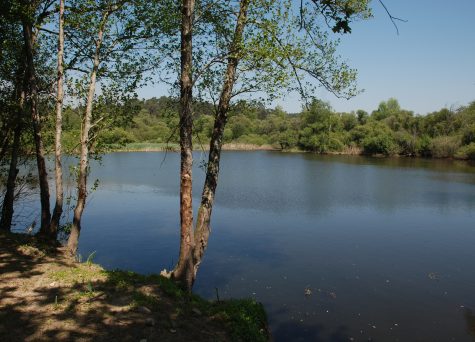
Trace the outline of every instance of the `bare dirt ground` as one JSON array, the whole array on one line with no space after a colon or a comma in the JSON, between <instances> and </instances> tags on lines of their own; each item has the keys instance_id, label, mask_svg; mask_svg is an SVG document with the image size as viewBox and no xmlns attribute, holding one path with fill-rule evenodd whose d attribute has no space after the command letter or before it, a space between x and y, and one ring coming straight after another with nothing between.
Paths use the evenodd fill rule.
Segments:
<instances>
[{"instance_id":1,"label":"bare dirt ground","mask_svg":"<svg viewBox=\"0 0 475 342\"><path fill-rule=\"evenodd\" d=\"M167 280L157 276L141 276L130 272L116 271L106 271L91 262L79 263L68 257L60 246L50 247L33 237L22 235L0 233L0 341L190 341L209 341L254 340L252 333L241 334L242 326L232 318L220 303L210 303L195 297L188 297ZM258 328L257 332L259 340L267 340L268 336L265 328ZM231 310L242 316L243 304L232 304ZM254 315L246 310L247 320L256 321L258 314ZM265 327L265 321L255 323ZM255 303L257 311L261 310L259 304ZM251 312L255 308L251 302Z\"/></svg>"}]
</instances>

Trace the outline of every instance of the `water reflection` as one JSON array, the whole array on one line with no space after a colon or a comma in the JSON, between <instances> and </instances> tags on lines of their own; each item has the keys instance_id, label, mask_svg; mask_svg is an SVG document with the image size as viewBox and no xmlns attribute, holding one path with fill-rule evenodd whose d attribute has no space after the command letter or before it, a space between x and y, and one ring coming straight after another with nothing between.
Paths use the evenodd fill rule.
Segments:
<instances>
[{"instance_id":1,"label":"water reflection","mask_svg":"<svg viewBox=\"0 0 475 342\"><path fill-rule=\"evenodd\" d=\"M395 168L402 169L409 168L426 169L438 172L447 172L451 173L458 172L467 172L472 173L474 172L475 162L471 161L466 161L443 159L408 158L404 157L380 158L367 156L337 155L319 155L307 153L303 157L308 160L315 160L335 162L354 165L371 165L386 168Z\"/></svg>"},{"instance_id":2,"label":"water reflection","mask_svg":"<svg viewBox=\"0 0 475 342\"><path fill-rule=\"evenodd\" d=\"M367 340L471 340L466 327L473 321L473 314L460 312L460 305L473 307L475 275L468 260L474 260L475 228L475 168L465 163L401 158L390 159L265 152L226 152L222 158L222 170L216 201L209 247L197 279L195 291L213 300L217 287L221 297L253 297L263 302L268 311L272 332L276 340L314 341ZM101 180L100 189L92 194L85 213L81 249L83 255L97 250L96 260L110 268L118 267L148 273L171 267L178 252L178 179L179 154L169 153L164 163L162 153L118 153L104 156L102 165L93 165L91 178ZM204 172L195 166L195 203L198 203ZM306 296L303 291L311 288L312 296ZM437 274L434 280L428 274Z\"/></svg>"}]
</instances>

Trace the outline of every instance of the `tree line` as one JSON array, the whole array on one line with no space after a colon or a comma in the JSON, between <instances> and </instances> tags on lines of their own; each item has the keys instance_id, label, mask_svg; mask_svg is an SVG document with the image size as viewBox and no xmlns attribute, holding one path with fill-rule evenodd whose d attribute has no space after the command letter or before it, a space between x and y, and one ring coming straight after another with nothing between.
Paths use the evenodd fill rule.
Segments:
<instances>
[{"instance_id":1,"label":"tree line","mask_svg":"<svg viewBox=\"0 0 475 342\"><path fill-rule=\"evenodd\" d=\"M332 153L419 157L475 159L475 102L455 109L444 108L426 115L418 115L411 111L402 109L395 98L380 102L379 107L370 113L360 110L349 112L335 112L328 103L318 100L313 101L299 113L287 113L281 107L267 108L262 102L240 100L233 105L228 114L228 122L224 131L223 142L228 143L236 143L262 146L266 145L276 149L309 151L316 153ZM159 98L134 100L128 105L130 117L123 125L117 125L102 133L98 139L98 148L105 151L125 149L135 143L154 144L171 145L180 143L177 131L179 119L179 104L175 98L163 96ZM210 140L213 127L213 105L208 102L199 102L194 104L193 112L194 130L193 141L197 149L205 147L202 143ZM70 148L74 148L73 142L80 129L80 110L69 108L65 113L65 140Z\"/></svg>"}]
</instances>

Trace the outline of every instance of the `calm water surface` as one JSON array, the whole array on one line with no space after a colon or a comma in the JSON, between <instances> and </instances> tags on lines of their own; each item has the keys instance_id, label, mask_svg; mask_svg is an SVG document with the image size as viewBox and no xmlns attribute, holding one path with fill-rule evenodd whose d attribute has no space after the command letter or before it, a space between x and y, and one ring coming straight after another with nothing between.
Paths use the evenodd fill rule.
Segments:
<instances>
[{"instance_id":1,"label":"calm water surface","mask_svg":"<svg viewBox=\"0 0 475 342\"><path fill-rule=\"evenodd\" d=\"M195 286L195 292L207 298L215 298L215 287L221 297L252 297L265 304L274 340L279 341L335 341L362 340L389 341L473 341L475 332L475 167L462 163L405 159L375 159L360 157L325 157L306 154L287 154L272 152L227 152L223 154L221 174L213 216L210 243ZM99 189L92 194L85 212L80 248L82 256L97 250L95 260L108 268L128 269L143 273L156 273L175 264L179 245L178 184L179 154L169 153L164 161L164 153L115 153L104 156L102 165L94 165L91 177L100 179ZM195 208L198 204L204 174L198 166L195 171ZM197 152L195 165L204 156ZM306 297L306 289L313 293Z\"/></svg>"}]
</instances>

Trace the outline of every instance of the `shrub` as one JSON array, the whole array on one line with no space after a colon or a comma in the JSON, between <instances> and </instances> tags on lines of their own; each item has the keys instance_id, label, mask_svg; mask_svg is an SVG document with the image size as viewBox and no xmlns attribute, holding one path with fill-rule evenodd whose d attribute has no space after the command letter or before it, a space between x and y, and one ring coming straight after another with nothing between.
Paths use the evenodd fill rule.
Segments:
<instances>
[{"instance_id":1,"label":"shrub","mask_svg":"<svg viewBox=\"0 0 475 342\"><path fill-rule=\"evenodd\" d=\"M363 141L366 137L370 135L371 130L369 126L363 125L356 126L356 127L350 131L351 136L351 140L358 144L359 145L361 145Z\"/></svg>"},{"instance_id":2,"label":"shrub","mask_svg":"<svg viewBox=\"0 0 475 342\"><path fill-rule=\"evenodd\" d=\"M416 154L417 150L417 140L415 137L404 131L400 131L395 133L395 139L399 148L398 149L400 154L403 155L409 156L413 156Z\"/></svg>"},{"instance_id":3,"label":"shrub","mask_svg":"<svg viewBox=\"0 0 475 342\"><path fill-rule=\"evenodd\" d=\"M233 137L233 133L231 129L229 128L225 128L224 131L223 141L226 143L229 142L231 142Z\"/></svg>"},{"instance_id":4,"label":"shrub","mask_svg":"<svg viewBox=\"0 0 475 342\"><path fill-rule=\"evenodd\" d=\"M472 143L475 143L475 124L473 124L469 126L464 130L462 138L462 144L464 145L468 145Z\"/></svg>"},{"instance_id":5,"label":"shrub","mask_svg":"<svg viewBox=\"0 0 475 342\"><path fill-rule=\"evenodd\" d=\"M397 144L391 135L382 134L378 134L365 138L363 141L363 145L364 153L371 154L382 154L387 156L389 155L393 155L398 153L398 148Z\"/></svg>"},{"instance_id":6,"label":"shrub","mask_svg":"<svg viewBox=\"0 0 475 342\"><path fill-rule=\"evenodd\" d=\"M468 145L463 146L457 150L456 154L455 152L455 157L459 159L466 159L475 160L475 142L473 142Z\"/></svg>"},{"instance_id":7,"label":"shrub","mask_svg":"<svg viewBox=\"0 0 475 342\"><path fill-rule=\"evenodd\" d=\"M76 149L77 150L81 132L79 131L81 130L71 130L63 132L62 139L62 145L64 152L68 154L71 153L75 153L74 149Z\"/></svg>"},{"instance_id":8,"label":"shrub","mask_svg":"<svg viewBox=\"0 0 475 342\"><path fill-rule=\"evenodd\" d=\"M453 136L441 136L433 139L430 148L432 157L438 158L442 158L453 157L460 146L460 141L459 137Z\"/></svg>"},{"instance_id":9,"label":"shrub","mask_svg":"<svg viewBox=\"0 0 475 342\"><path fill-rule=\"evenodd\" d=\"M238 115L230 118L228 123L228 127L231 129L232 133L232 139L236 139L243 135L249 134L252 130L252 122L246 117L242 115Z\"/></svg>"},{"instance_id":10,"label":"shrub","mask_svg":"<svg viewBox=\"0 0 475 342\"><path fill-rule=\"evenodd\" d=\"M416 144L416 151L418 155L425 157L431 157L432 155L431 147L432 145L432 139L427 135L423 135L417 139Z\"/></svg>"},{"instance_id":11,"label":"shrub","mask_svg":"<svg viewBox=\"0 0 475 342\"><path fill-rule=\"evenodd\" d=\"M101 132L100 138L99 142L105 145L124 145L127 143L134 142L135 140L132 134L119 127L115 127L115 128Z\"/></svg>"},{"instance_id":12,"label":"shrub","mask_svg":"<svg viewBox=\"0 0 475 342\"><path fill-rule=\"evenodd\" d=\"M246 134L248 135L243 135L239 137L236 141L240 143L258 145L263 145L267 143L265 136L261 136L256 134Z\"/></svg>"},{"instance_id":13,"label":"shrub","mask_svg":"<svg viewBox=\"0 0 475 342\"><path fill-rule=\"evenodd\" d=\"M296 146L298 142L298 132L294 130L288 129L285 131L272 134L269 138L269 142L276 146L280 147L282 149L291 148Z\"/></svg>"},{"instance_id":14,"label":"shrub","mask_svg":"<svg viewBox=\"0 0 475 342\"><path fill-rule=\"evenodd\" d=\"M305 149L313 151L319 153L338 152L343 150L345 146L342 141L342 135L334 132L327 133L323 133L310 135L309 136L305 135L301 136L300 141L300 145Z\"/></svg>"}]
</instances>

